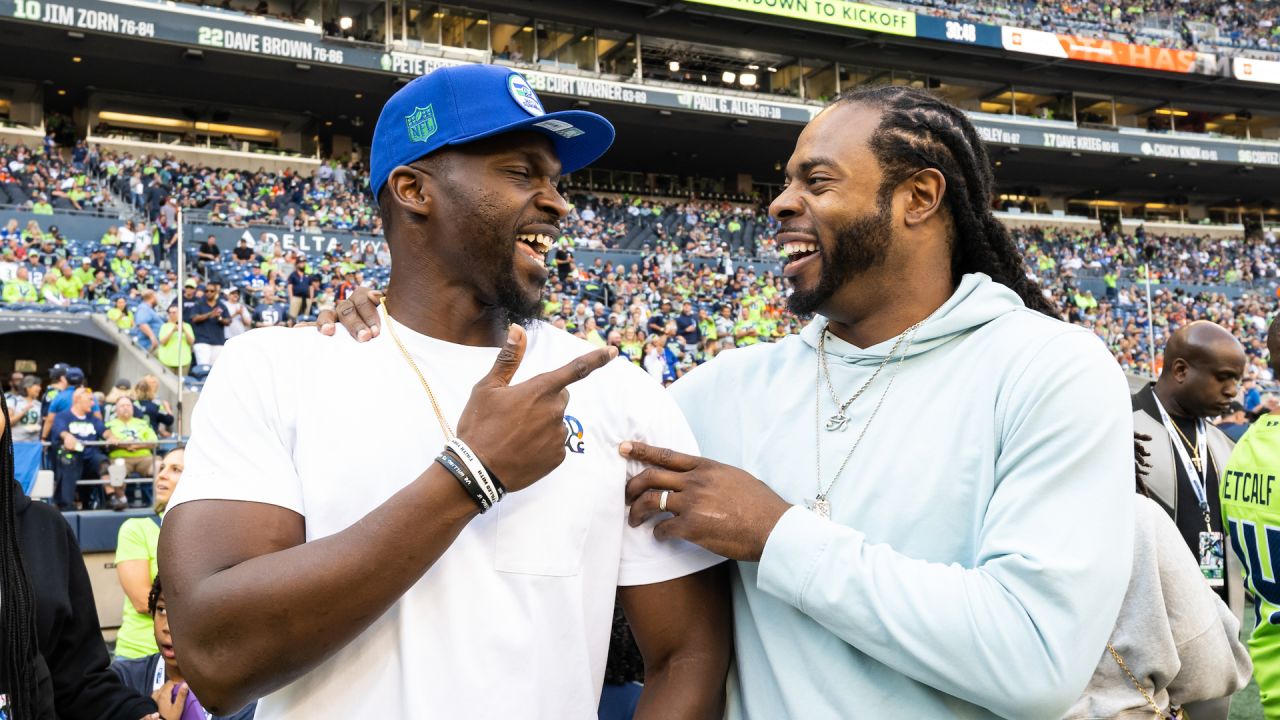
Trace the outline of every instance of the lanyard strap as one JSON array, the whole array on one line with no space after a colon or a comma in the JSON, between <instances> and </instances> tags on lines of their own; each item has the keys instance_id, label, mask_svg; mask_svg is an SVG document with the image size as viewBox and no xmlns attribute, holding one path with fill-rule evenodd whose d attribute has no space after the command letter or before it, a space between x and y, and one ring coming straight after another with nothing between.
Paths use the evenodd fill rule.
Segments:
<instances>
[{"instance_id":1,"label":"lanyard strap","mask_svg":"<svg viewBox=\"0 0 1280 720\"><path fill-rule=\"evenodd\" d=\"M1206 484L1200 470L1192 461L1188 454L1186 446L1178 430L1157 396L1155 402L1161 416L1162 421L1179 457L1180 461L1187 472L1189 480L1201 508L1208 518L1209 508L1207 499ZM1207 434L1203 418L1196 418L1196 452L1202 463L1206 463L1208 459L1207 450Z\"/></svg>"},{"instance_id":2,"label":"lanyard strap","mask_svg":"<svg viewBox=\"0 0 1280 720\"><path fill-rule=\"evenodd\" d=\"M165 662L163 657L157 657L157 662L153 680L153 686L152 691L153 693L163 687L166 679L165 666Z\"/></svg>"}]
</instances>

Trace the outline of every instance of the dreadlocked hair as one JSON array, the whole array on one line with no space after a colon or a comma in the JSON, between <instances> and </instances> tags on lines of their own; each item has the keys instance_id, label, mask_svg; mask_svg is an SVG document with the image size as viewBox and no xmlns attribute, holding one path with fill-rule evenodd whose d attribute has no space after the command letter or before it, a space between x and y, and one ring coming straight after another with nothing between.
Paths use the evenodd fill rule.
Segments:
<instances>
[{"instance_id":1,"label":"dreadlocked hair","mask_svg":"<svg viewBox=\"0 0 1280 720\"><path fill-rule=\"evenodd\" d=\"M8 687L0 688L7 694L10 719L27 720L37 713L37 684L36 673L37 655L35 606L31 584L23 564L18 544L14 495L16 482L12 429L8 412L0 412L4 417L4 430L0 440L0 592L3 596L0 606L0 637L4 641L0 653L0 677L7 679Z\"/></svg>"},{"instance_id":2,"label":"dreadlocked hair","mask_svg":"<svg viewBox=\"0 0 1280 720\"><path fill-rule=\"evenodd\" d=\"M885 174L879 197L886 198L898 184L923 168L933 168L942 174L946 182L944 200L953 224L951 272L953 285L966 273L981 272L1014 291L1028 308L1059 318L1059 310L1045 297L1037 283L1028 278L1025 263L1006 229L990 212L995 181L984 143L960 109L926 91L897 84L854 88L839 95L832 105L851 103L882 110L882 118L869 143Z\"/></svg>"}]
</instances>

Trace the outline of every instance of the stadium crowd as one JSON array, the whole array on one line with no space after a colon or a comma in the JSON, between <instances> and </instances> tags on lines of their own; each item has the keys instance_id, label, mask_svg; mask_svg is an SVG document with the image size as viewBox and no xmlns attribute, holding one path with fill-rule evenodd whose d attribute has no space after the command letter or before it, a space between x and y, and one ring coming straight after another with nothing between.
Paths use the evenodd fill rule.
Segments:
<instances>
[{"instance_id":1,"label":"stadium crowd","mask_svg":"<svg viewBox=\"0 0 1280 720\"><path fill-rule=\"evenodd\" d=\"M549 320L600 345L611 344L666 383L726 348L770 341L797 331L801 322L786 311L786 284L779 275L771 223L756 212L725 204L687 202L669 205L659 201L579 195L547 264L553 269L544 310ZM0 300L9 305L34 305L100 312L170 368L206 372L222 343L247 329L308 320L361 286L384 287L390 259L384 243L369 242L313 256L278 246L251 249L246 242L226 253L208 236L189 255L196 275L182 291L186 329L176 333L177 274L164 247L165 223L125 223L92 242L69 241L55 227L9 220L0 230ZM1202 236L1149 236L1141 227L1135 235L1030 227L1011 230L1032 275L1069 321L1089 327L1108 345L1126 371L1152 373L1143 273L1151 269L1156 347L1175 329L1195 319L1211 319L1239 333L1260 381L1272 381L1265 364L1265 332L1280 275L1271 234L1246 240L1210 241ZM744 219L766 233L753 239L759 256L748 260L734 255L732 248L743 249ZM643 241L636 255L589 253ZM596 255L582 262L574 251Z\"/></svg>"},{"instance_id":2,"label":"stadium crowd","mask_svg":"<svg viewBox=\"0 0 1280 720\"><path fill-rule=\"evenodd\" d=\"M1200 49L1201 44L1247 50L1280 51L1280 8L1274 3L1238 0L1131 0L1124 2L1093 0L1066 2L1055 0L906 0L917 12L997 25L1028 26L1050 32L1117 40L1134 44L1183 49ZM1217 27L1217 36L1204 37L1199 28ZM1158 28L1172 32L1150 32Z\"/></svg>"}]
</instances>

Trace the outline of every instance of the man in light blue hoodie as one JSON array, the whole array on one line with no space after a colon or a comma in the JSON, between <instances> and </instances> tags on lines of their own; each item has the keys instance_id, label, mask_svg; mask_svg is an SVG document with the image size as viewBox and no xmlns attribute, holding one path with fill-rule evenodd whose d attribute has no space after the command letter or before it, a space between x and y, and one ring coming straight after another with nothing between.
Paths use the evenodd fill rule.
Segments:
<instances>
[{"instance_id":1,"label":"man in light blue hoodie","mask_svg":"<svg viewBox=\"0 0 1280 720\"><path fill-rule=\"evenodd\" d=\"M729 718L1060 718L1084 688L1104 651L1127 586L1132 549L1132 421L1125 378L1101 342L1088 332L1058 320L990 210L993 183L982 141L959 110L921 91L891 86L852 91L807 125L787 166L788 186L771 207L788 260L783 273L793 281L792 310L816 316L800 335L722 354L671 386L697 437L703 458L628 442L619 451L653 465L627 486L633 525L665 510L655 535L684 538L738 561L733 580L736 664L728 685Z\"/></svg>"}]
</instances>

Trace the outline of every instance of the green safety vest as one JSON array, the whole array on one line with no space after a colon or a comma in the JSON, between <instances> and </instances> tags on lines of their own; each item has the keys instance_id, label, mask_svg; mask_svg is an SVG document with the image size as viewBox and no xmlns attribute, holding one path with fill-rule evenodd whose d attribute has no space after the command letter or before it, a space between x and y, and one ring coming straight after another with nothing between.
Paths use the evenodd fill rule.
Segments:
<instances>
[{"instance_id":1,"label":"green safety vest","mask_svg":"<svg viewBox=\"0 0 1280 720\"><path fill-rule=\"evenodd\" d=\"M1219 486L1224 527L1229 537L1230 549L1242 562L1246 590L1252 597L1258 622L1248 641L1248 645L1267 718L1280 717L1280 414L1269 414L1261 417L1242 438L1231 454Z\"/></svg>"}]
</instances>

